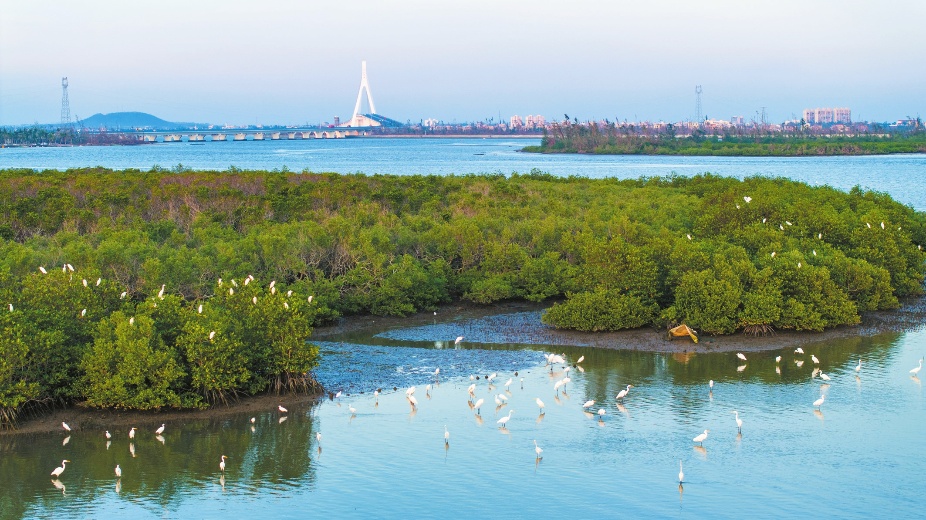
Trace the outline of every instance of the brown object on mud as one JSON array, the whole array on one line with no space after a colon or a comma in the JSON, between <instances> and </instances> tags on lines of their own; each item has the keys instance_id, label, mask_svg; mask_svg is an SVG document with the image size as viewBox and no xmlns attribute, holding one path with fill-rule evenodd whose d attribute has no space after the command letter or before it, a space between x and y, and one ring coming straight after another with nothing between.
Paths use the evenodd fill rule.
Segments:
<instances>
[{"instance_id":1,"label":"brown object on mud","mask_svg":"<svg viewBox=\"0 0 926 520\"><path fill-rule=\"evenodd\" d=\"M676 337L683 337L687 336L691 338L694 343L698 344L698 338L694 330L684 324L682 324L669 330L669 340L673 339Z\"/></svg>"}]
</instances>

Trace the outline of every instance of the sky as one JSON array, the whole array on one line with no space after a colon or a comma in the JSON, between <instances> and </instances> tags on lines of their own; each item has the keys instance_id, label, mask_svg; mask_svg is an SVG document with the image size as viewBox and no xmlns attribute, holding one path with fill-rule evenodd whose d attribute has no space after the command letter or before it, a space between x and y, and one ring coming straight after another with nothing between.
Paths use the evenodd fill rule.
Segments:
<instances>
[{"instance_id":1,"label":"sky","mask_svg":"<svg viewBox=\"0 0 926 520\"><path fill-rule=\"evenodd\" d=\"M926 46L921 37L926 5L922 0L774 0L629 1L621 0L343 0L339 1L285 0L30 1L0 0L0 125L60 122L63 77L67 75L71 117L125 111L142 111L170 121L224 124L309 124L350 118L359 91L361 60L365 60L377 113L405 122L432 118L449 122L478 121L536 114L552 118L683 121L696 119L695 85L702 85L702 114L719 120L739 115L751 121L764 107L771 123L799 117L806 107L850 107L854 120L889 121L926 114Z\"/></svg>"}]
</instances>

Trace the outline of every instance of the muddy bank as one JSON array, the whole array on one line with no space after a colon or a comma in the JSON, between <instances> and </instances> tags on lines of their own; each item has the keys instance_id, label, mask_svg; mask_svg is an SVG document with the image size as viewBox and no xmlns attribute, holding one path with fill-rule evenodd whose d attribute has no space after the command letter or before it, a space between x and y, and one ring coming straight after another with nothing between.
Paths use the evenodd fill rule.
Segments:
<instances>
[{"instance_id":1,"label":"muddy bank","mask_svg":"<svg viewBox=\"0 0 926 520\"><path fill-rule=\"evenodd\" d=\"M838 327L821 332L778 331L772 335L756 337L739 334L724 336L701 335L698 345L685 338L669 340L665 330L648 328L602 333L589 333L554 329L543 324L540 319L544 305L520 302L505 302L486 306L468 305L447 306L434 313L423 313L403 318L366 316L344 319L334 325L317 329L312 339L351 338L365 338L376 337L399 341L432 341L451 342L460 335L469 343L502 344L526 344L555 347L561 345L657 352L698 352L757 351L776 350L792 346L803 346L839 338L876 335L888 332L901 332L921 328L926 321L926 297L904 301L900 310L865 313L859 325Z\"/></svg>"}]
</instances>

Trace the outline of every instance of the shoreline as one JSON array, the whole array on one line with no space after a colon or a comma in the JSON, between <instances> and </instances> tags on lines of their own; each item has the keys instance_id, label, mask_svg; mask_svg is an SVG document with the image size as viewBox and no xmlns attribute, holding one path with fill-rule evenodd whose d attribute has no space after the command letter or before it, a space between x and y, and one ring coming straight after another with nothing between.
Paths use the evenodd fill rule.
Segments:
<instances>
[{"instance_id":1,"label":"shoreline","mask_svg":"<svg viewBox=\"0 0 926 520\"><path fill-rule=\"evenodd\" d=\"M747 336L741 333L725 336L700 336L697 345L686 338L668 340L666 331L649 328L593 333L554 329L538 322L526 324L535 345L562 345L658 353L687 353L760 352L814 344L839 338L866 337L893 332L899 333L922 328L926 322L926 296L901 302L902 306L896 310L864 313L860 325L839 327L821 332L781 331L769 336ZM243 398L237 401L203 410L177 410L143 411L87 408L77 405L22 418L15 429L0 430L0 438L5 436L50 433L62 431L61 422L67 422L73 431L114 429L134 426L152 430L160 424L189 419L215 419L238 414L265 412L281 404L295 411L328 396L321 394L266 394ZM345 334L371 336L390 329L433 325L436 315L432 312L422 312L406 317L356 316L342 318L335 324L317 328L311 338L321 340L331 339ZM466 322L504 314L540 311L548 306L526 302L504 302L485 306L466 303L446 305L438 309L436 316L443 323Z\"/></svg>"}]
</instances>

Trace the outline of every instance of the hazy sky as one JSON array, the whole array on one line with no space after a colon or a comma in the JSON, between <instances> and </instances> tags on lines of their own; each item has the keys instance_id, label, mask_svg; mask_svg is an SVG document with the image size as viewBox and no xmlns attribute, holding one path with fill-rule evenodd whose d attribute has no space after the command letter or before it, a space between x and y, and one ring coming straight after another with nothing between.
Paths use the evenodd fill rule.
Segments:
<instances>
[{"instance_id":1,"label":"hazy sky","mask_svg":"<svg viewBox=\"0 0 926 520\"><path fill-rule=\"evenodd\" d=\"M713 118L752 117L765 106L771 122L790 118L806 107L851 107L854 119L881 121L926 114L926 45L922 37L926 1L801 0L601 1L408 0L276 1L271 0L37 1L0 0L0 125L60 121L61 76L68 76L71 114L85 118L98 112L145 111L167 120L234 124L318 122L350 117L359 87L361 60L365 60L377 112L402 121L429 118L464 121L532 114L563 117L681 121L695 118L695 85L702 85L703 114Z\"/></svg>"}]
</instances>

